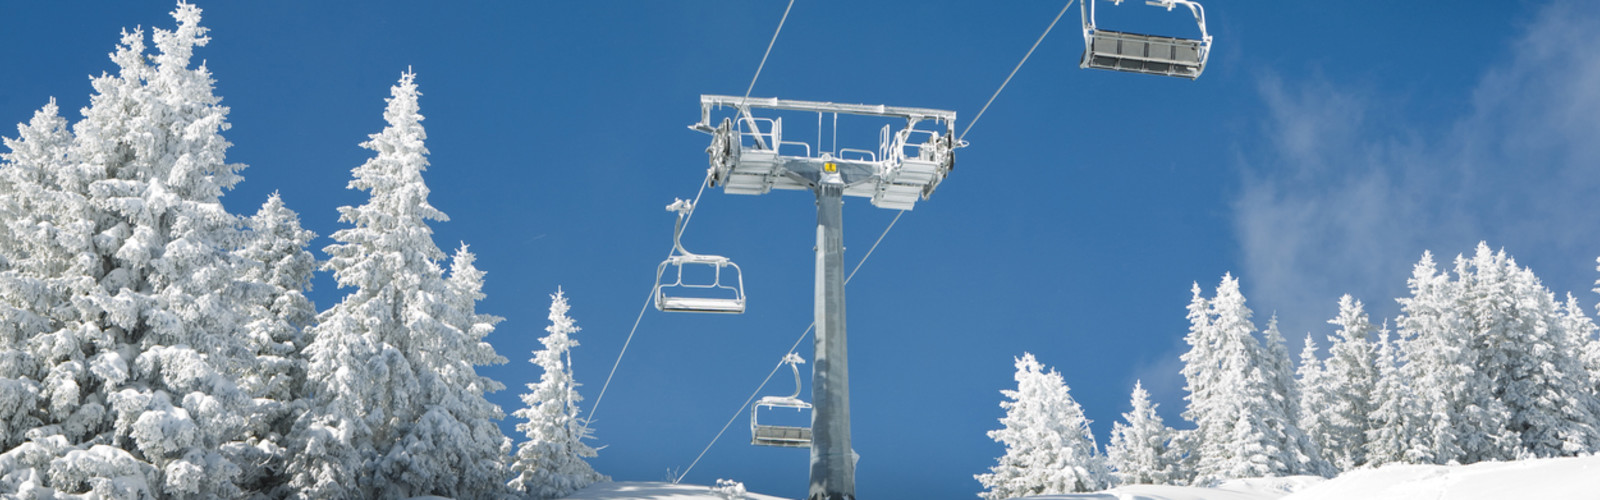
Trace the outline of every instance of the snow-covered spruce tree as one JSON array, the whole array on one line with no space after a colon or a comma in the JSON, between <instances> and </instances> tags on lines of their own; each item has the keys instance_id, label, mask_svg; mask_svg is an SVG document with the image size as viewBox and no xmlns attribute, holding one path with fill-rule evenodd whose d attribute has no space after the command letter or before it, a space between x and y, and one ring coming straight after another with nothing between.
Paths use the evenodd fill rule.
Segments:
<instances>
[{"instance_id":1,"label":"snow-covered spruce tree","mask_svg":"<svg viewBox=\"0 0 1600 500\"><path fill-rule=\"evenodd\" d=\"M300 498L403 498L418 495L440 495L461 498L493 498L507 495L504 459L510 446L491 421L502 417L498 408L484 400L484 392L502 388L498 383L476 374L474 366L504 362L482 338L491 331L495 319L474 313L482 274L471 268L471 254L459 255L449 281L438 263L446 256L434 243L427 221L448 219L428 202L429 191L421 175L428 164L414 73L406 72L392 89L384 116L389 125L362 145L377 154L355 170L349 188L368 191L369 199L362 206L340 208L341 220L354 226L333 233L336 243L325 248L331 259L322 268L332 271L340 287L355 288L339 303L321 314L311 333L306 383L313 397L294 429L295 452L288 465L293 493Z\"/></svg>"},{"instance_id":2,"label":"snow-covered spruce tree","mask_svg":"<svg viewBox=\"0 0 1600 500\"><path fill-rule=\"evenodd\" d=\"M19 138L4 141L11 151L0 165L0 211L4 211L0 239L0 340L0 390L4 390L7 427L0 459L0 494L52 494L59 481L51 480L52 462L84 447L77 445L107 434L110 426L102 380L90 377L90 360L102 360L102 368L122 362L121 372L135 355L134 349L95 341L104 339L95 306L81 299L94 295L104 274L101 255L90 242L100 218L91 212L86 196L88 183L104 177L105 167L75 160L79 150L52 100L28 125L19 125ZM125 491L148 491L151 468L120 449L108 447L91 457L115 456L128 465ZM75 488L84 490L88 477L74 474ZM114 489L103 483L97 490L110 496ZM119 354L115 357L102 355L102 345ZM97 83L108 86L114 77L102 77ZM141 54L143 35L135 38ZM103 473L101 481L113 480Z\"/></svg>"},{"instance_id":3,"label":"snow-covered spruce tree","mask_svg":"<svg viewBox=\"0 0 1600 500\"><path fill-rule=\"evenodd\" d=\"M1464 439L1465 461L1509 459L1525 454L1540 457L1571 455L1596 448L1597 403L1587 388L1586 371L1569 334L1565 333L1560 306L1529 269L1520 268L1504 251L1493 252L1481 242L1469 264L1458 258L1457 274L1463 285L1465 304L1472 323L1470 343L1480 350L1474 378L1493 400L1485 403L1483 394L1468 401L1490 409L1493 420L1484 419L1482 428L1490 431L1481 439Z\"/></svg>"},{"instance_id":4,"label":"snow-covered spruce tree","mask_svg":"<svg viewBox=\"0 0 1600 500\"><path fill-rule=\"evenodd\" d=\"M1416 431L1413 416L1417 413L1413 407L1415 400L1409 392L1409 385L1402 379L1399 369L1398 349L1386 325L1379 330L1375 354L1377 380L1373 390L1372 410L1368 415L1365 448L1365 466L1378 466L1391 463L1420 463L1420 457L1408 455L1409 449L1408 437Z\"/></svg>"},{"instance_id":5,"label":"snow-covered spruce tree","mask_svg":"<svg viewBox=\"0 0 1600 500\"><path fill-rule=\"evenodd\" d=\"M270 493L285 485L288 478L283 472L290 446L287 439L295 418L304 408L304 332L313 322L317 311L304 293L309 291L316 261L307 248L315 233L301 228L298 214L285 206L279 194L274 192L254 215L244 221L248 230L243 244L235 253L242 263L239 278L245 285L245 299L241 306L246 318L247 343L255 356L254 368L239 380L240 387L263 403L259 416L249 421L244 445L235 447L234 452L245 461L259 465L241 479L241 484L251 491Z\"/></svg>"},{"instance_id":6,"label":"snow-covered spruce tree","mask_svg":"<svg viewBox=\"0 0 1600 500\"><path fill-rule=\"evenodd\" d=\"M1579 346L1582 360L1590 376L1590 386L1596 397L1600 399L1600 337L1597 337L1597 327L1593 320L1587 317L1582 307L1569 292L1567 302L1564 308L1566 329L1574 345Z\"/></svg>"},{"instance_id":7,"label":"snow-covered spruce tree","mask_svg":"<svg viewBox=\"0 0 1600 500\"><path fill-rule=\"evenodd\" d=\"M1472 258L1456 257L1454 283L1442 274L1433 274L1431 258L1418 266L1451 293L1446 301L1419 292L1413 284L1413 298L1401 300L1408 314L1400 320L1406 334L1404 354L1408 361L1403 369L1419 402L1418 421L1426 421L1429 458L1437 463L1512 459L1522 456L1565 456L1595 449L1599 404L1587 387L1582 359L1567 325L1582 329L1529 270L1518 267L1503 251L1495 252L1480 242ZM1448 323L1451 328L1438 328L1433 323Z\"/></svg>"},{"instance_id":8,"label":"snow-covered spruce tree","mask_svg":"<svg viewBox=\"0 0 1600 500\"><path fill-rule=\"evenodd\" d=\"M1536 457L1571 456L1600 448L1600 402L1589 391L1588 373L1579 354L1580 348L1563 328L1568 323L1561 305L1530 269L1517 266L1514 260L1501 250L1494 257L1502 262L1508 300L1476 303L1475 314L1483 325L1486 317L1503 316L1506 329L1486 328L1485 332L1491 363L1482 369L1489 374L1509 413L1506 424L1510 433L1519 437L1515 454L1526 453ZM1487 244L1480 243L1477 254L1489 254Z\"/></svg>"},{"instance_id":9,"label":"snow-covered spruce tree","mask_svg":"<svg viewBox=\"0 0 1600 500\"><path fill-rule=\"evenodd\" d=\"M1474 351L1468 347L1466 335L1467 327L1459 311L1460 294L1458 285L1450 280L1448 274L1439 271L1431 253L1425 251L1408 279L1409 297L1397 299L1403 312L1398 319L1400 355L1407 361L1400 368L1401 377L1410 383L1415 406L1413 433L1409 435L1406 456L1417 461L1442 464L1461 460L1462 451L1457 441L1458 429L1456 423L1464 405L1457 403L1466 397L1467 381L1475 360Z\"/></svg>"},{"instance_id":10,"label":"snow-covered spruce tree","mask_svg":"<svg viewBox=\"0 0 1600 500\"><path fill-rule=\"evenodd\" d=\"M113 58L120 71L93 78L94 96L74 129L72 143L47 192L63 208L47 229L50 244L70 259L52 264L59 279L47 287L67 300L50 302L46 328L30 342L41 381L38 413L44 421L24 434L26 441L0 456L1 488L113 498L236 498L248 494L238 484L259 466L236 454L252 444L245 430L271 404L243 390L237 382L255 368L241 307L246 287L236 278L241 264L233 253L241 241L240 220L223 208L219 197L239 181L242 165L225 163L227 110L212 92L213 82L206 66L190 67L194 49L209 42L197 7L181 3L173 14L179 26L173 31L154 29L155 54L147 56L143 31L125 32Z\"/></svg>"},{"instance_id":11,"label":"snow-covered spruce tree","mask_svg":"<svg viewBox=\"0 0 1600 500\"><path fill-rule=\"evenodd\" d=\"M18 138L4 138L4 144L12 152L0 154L0 449L11 450L23 442L26 433L50 419L40 398L46 389L42 384L47 363L51 361L48 347L40 345L41 338L60 329L61 323L57 309L68 303L74 283L73 276L82 272L69 266L87 239L81 194L75 197L61 188L62 177L69 168L66 161L72 137L53 99L26 124L18 124Z\"/></svg>"},{"instance_id":12,"label":"snow-covered spruce tree","mask_svg":"<svg viewBox=\"0 0 1600 500\"><path fill-rule=\"evenodd\" d=\"M581 385L573 379L570 350L579 343L570 336L580 330L568 315L570 307L564 293L559 289L550 299L548 335L539 339L544 348L535 352L530 362L542 369L539 382L527 384L530 392L520 395L526 407L513 412L514 416L525 420L516 427L529 438L518 446L511 472L516 475L509 484L514 491L535 499L562 498L593 483L610 479L595 471L584 459L596 457L596 451L584 442L590 432L579 415L581 397L576 389Z\"/></svg>"},{"instance_id":13,"label":"snow-covered spruce tree","mask_svg":"<svg viewBox=\"0 0 1600 500\"><path fill-rule=\"evenodd\" d=\"M1194 297L1189 307L1191 328L1186 340L1192 348L1182 356L1190 403L1183 416L1195 423L1195 484L1206 485L1228 479L1312 473L1323 474L1315 450L1296 450L1296 446L1306 442L1295 423L1283 414L1279 405L1273 404L1270 377L1263 368L1262 348L1254 336L1255 329L1236 278L1225 274L1213 300L1202 298L1197 284L1192 289Z\"/></svg>"},{"instance_id":14,"label":"snow-covered spruce tree","mask_svg":"<svg viewBox=\"0 0 1600 500\"><path fill-rule=\"evenodd\" d=\"M1277 316L1274 314L1268 321L1266 328L1262 332L1263 362L1268 373L1272 398L1268 401L1278 406L1279 411L1296 423L1299 416L1300 387L1296 379L1296 370L1288 350L1287 343L1279 329Z\"/></svg>"},{"instance_id":15,"label":"snow-covered spruce tree","mask_svg":"<svg viewBox=\"0 0 1600 500\"><path fill-rule=\"evenodd\" d=\"M1504 252L1497 255L1481 243L1472 259L1459 255L1455 262L1455 272L1461 295L1457 306L1465 324L1465 344L1471 351L1471 373L1466 377L1463 397L1456 402L1462 407L1457 420L1457 441L1462 449L1461 463L1470 463L1489 460L1511 460L1516 458L1520 438L1510 426L1512 412L1507 400L1497 393L1497 380L1511 359L1496 359L1501 347L1490 344L1490 340L1515 343L1513 349L1522 349L1520 331L1514 323L1519 319L1509 309L1514 306Z\"/></svg>"},{"instance_id":16,"label":"snow-covered spruce tree","mask_svg":"<svg viewBox=\"0 0 1600 500\"><path fill-rule=\"evenodd\" d=\"M1131 397L1132 411L1123 414L1123 422L1115 422L1106 450L1107 461L1120 484L1181 484L1180 470L1181 451L1171 446L1176 432L1165 425L1156 410L1157 405L1150 401L1148 392L1142 388L1142 383L1136 381Z\"/></svg>"},{"instance_id":17,"label":"snow-covered spruce tree","mask_svg":"<svg viewBox=\"0 0 1600 500\"><path fill-rule=\"evenodd\" d=\"M1325 385L1322 362L1317 353L1319 348L1313 336L1308 333L1304 341L1297 372L1300 389L1297 405L1299 407L1297 424L1304 434L1319 444L1326 434L1327 420L1323 412L1330 406L1327 397L1331 392ZM1318 447L1323 459L1327 460L1327 448Z\"/></svg>"},{"instance_id":18,"label":"snow-covered spruce tree","mask_svg":"<svg viewBox=\"0 0 1600 500\"><path fill-rule=\"evenodd\" d=\"M1060 374L1053 369L1047 372L1030 352L1015 360L1017 389L1000 391L1010 400L999 403L1007 415L1000 420L1004 428L988 431L988 436L1006 447L1006 452L988 472L974 477L987 489L978 496L987 500L1000 500L1022 496L1060 494L1101 490L1109 486L1113 479L1103 457L1099 454L1082 409L1072 398Z\"/></svg>"},{"instance_id":19,"label":"snow-covered spruce tree","mask_svg":"<svg viewBox=\"0 0 1600 500\"><path fill-rule=\"evenodd\" d=\"M1322 410L1324 424L1316 437L1317 443L1339 470L1351 470L1365 464L1366 437L1370 417L1376 402L1374 395L1377 378L1375 350L1368 340L1376 330L1365 311L1362 303L1349 295L1340 297L1338 316L1328 322L1339 327L1330 337L1329 358L1323 362L1321 383L1317 390L1326 391L1320 398L1326 405Z\"/></svg>"},{"instance_id":20,"label":"snow-covered spruce tree","mask_svg":"<svg viewBox=\"0 0 1600 500\"><path fill-rule=\"evenodd\" d=\"M1277 436L1284 444L1283 451L1284 463L1299 465L1301 473L1331 476L1335 471L1311 437L1299 426L1300 416L1300 390L1294 366L1289 354L1287 344L1277 325L1277 318L1275 314L1269 320L1267 327L1263 332L1263 364L1268 375L1269 391L1268 403L1274 407L1273 412L1284 416L1284 420L1276 430Z\"/></svg>"}]
</instances>

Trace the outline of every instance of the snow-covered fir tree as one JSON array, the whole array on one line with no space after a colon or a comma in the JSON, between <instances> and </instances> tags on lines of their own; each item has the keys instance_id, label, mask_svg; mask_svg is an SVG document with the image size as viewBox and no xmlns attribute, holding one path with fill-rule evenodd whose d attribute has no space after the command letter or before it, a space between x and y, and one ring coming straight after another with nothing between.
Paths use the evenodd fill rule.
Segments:
<instances>
[{"instance_id":1,"label":"snow-covered fir tree","mask_svg":"<svg viewBox=\"0 0 1600 500\"><path fill-rule=\"evenodd\" d=\"M56 359L45 341L62 327L62 305L67 304L83 270L72 266L76 255L83 252L88 233L81 194L63 189L62 182L70 184L67 157L72 137L53 99L26 124L18 124L19 137L3 139L10 153L0 153L0 449L11 450L22 442L26 433L49 419L40 398L50 389L42 385L43 371Z\"/></svg>"},{"instance_id":2,"label":"snow-covered fir tree","mask_svg":"<svg viewBox=\"0 0 1600 500\"><path fill-rule=\"evenodd\" d=\"M1588 389L1590 385L1581 356L1581 348L1563 328L1571 323L1561 305L1530 269L1519 267L1502 249L1496 256L1504 256L1509 301L1502 299L1491 305L1479 302L1478 306L1506 316L1508 328L1498 335L1491 328L1485 345L1490 346L1490 360L1505 360L1501 367L1488 369L1511 415L1506 425L1520 438L1519 451L1538 457L1571 456L1600 448L1600 403ZM1488 245L1480 243L1478 254L1488 254ZM1488 313L1476 311L1481 325Z\"/></svg>"},{"instance_id":3,"label":"snow-covered fir tree","mask_svg":"<svg viewBox=\"0 0 1600 500\"><path fill-rule=\"evenodd\" d=\"M514 412L514 416L525 420L516 427L529 439L519 444L512 467L513 478L509 485L517 492L535 499L562 498L593 483L610 479L595 471L584 459L596 457L596 451L584 442L591 432L579 416L581 397L576 389L581 385L572 376L571 349L579 345L572 335L580 330L568 315L570 307L564 293L559 289L550 299L548 335L540 339L543 349L535 351L530 362L542 369L539 382L527 384L530 392L520 395L525 407Z\"/></svg>"},{"instance_id":4,"label":"snow-covered fir tree","mask_svg":"<svg viewBox=\"0 0 1600 500\"><path fill-rule=\"evenodd\" d=\"M1407 362L1401 366L1401 376L1411 384L1416 410L1413 432L1408 436L1407 456L1425 463L1446 463L1459 460L1463 454L1457 442L1458 429L1456 423L1462 405L1457 402L1465 398L1466 380L1471 369L1472 353L1468 348L1462 317L1458 313L1458 290L1448 275L1439 271L1431 253L1425 251L1408 281L1409 297L1397 299L1403 312L1398 319L1400 354Z\"/></svg>"},{"instance_id":5,"label":"snow-covered fir tree","mask_svg":"<svg viewBox=\"0 0 1600 500\"><path fill-rule=\"evenodd\" d=\"M1366 463L1365 451L1369 419L1375 405L1374 391L1377 382L1376 355L1372 345L1368 340L1376 330L1365 311L1363 304L1349 295L1340 297L1337 317L1328 322L1339 327L1329 338L1329 358L1323 362L1320 384L1314 389L1325 393L1316 398L1326 405L1321 407L1323 425L1313 437L1330 461L1340 470L1351 470Z\"/></svg>"},{"instance_id":6,"label":"snow-covered fir tree","mask_svg":"<svg viewBox=\"0 0 1600 500\"><path fill-rule=\"evenodd\" d=\"M1184 484L1180 469L1182 459L1181 450L1171 446L1177 432L1164 424L1156 409L1159 405L1151 402L1147 391L1142 388L1142 383L1136 381L1131 397L1132 411L1123 414L1123 422L1115 422L1106 450L1107 462L1120 484Z\"/></svg>"},{"instance_id":7,"label":"snow-covered fir tree","mask_svg":"<svg viewBox=\"0 0 1600 500\"><path fill-rule=\"evenodd\" d=\"M1390 463L1416 463L1421 461L1420 457L1410 455L1408 437L1416 432L1414 400L1409 391L1409 385L1401 376L1399 367L1401 362L1396 344L1386 324L1379 332L1375 353L1377 380L1373 390L1372 410L1368 415L1365 448L1365 466L1379 466Z\"/></svg>"},{"instance_id":8,"label":"snow-covered fir tree","mask_svg":"<svg viewBox=\"0 0 1600 500\"><path fill-rule=\"evenodd\" d=\"M1262 332L1263 362L1270 382L1271 396L1269 402L1277 406L1279 411L1293 421L1297 422L1300 410L1298 404L1300 397L1299 383L1296 379L1296 370L1289 352L1286 340L1279 329L1277 316L1273 315L1268 321L1266 328Z\"/></svg>"},{"instance_id":9,"label":"snow-covered fir tree","mask_svg":"<svg viewBox=\"0 0 1600 500\"><path fill-rule=\"evenodd\" d=\"M1194 285L1189 316L1192 326L1185 340L1192 348L1182 356L1190 403L1183 416L1196 424L1192 437L1194 444L1196 484L1212 484L1226 479L1296 474L1324 474L1313 450L1298 449L1306 440L1297 427L1272 399L1271 381L1263 360L1262 347L1253 335L1256 330L1236 279L1230 275L1225 275L1213 300L1202 297L1198 285Z\"/></svg>"},{"instance_id":10,"label":"snow-covered fir tree","mask_svg":"<svg viewBox=\"0 0 1600 500\"><path fill-rule=\"evenodd\" d=\"M377 154L355 170L349 188L367 191L370 197L362 206L340 208L341 220L353 226L333 233L336 243L325 248L331 259L324 265L342 288L355 288L342 301L320 315L312 331L306 382L313 398L295 430L296 453L288 464L295 495L302 498L403 498L418 495L440 495L461 498L496 498L507 494L505 461L510 445L492 422L502 417L499 408L484 400L484 392L501 389L500 384L476 374L474 366L504 362L482 338L492 330L495 318L476 314L472 308L481 295L481 274L471 267L471 254L458 254L450 281L439 264L446 256L433 242L428 220L444 221L448 218L428 202L429 190L421 177L428 164L414 73L406 72L393 88L384 115L388 126L361 145Z\"/></svg>"},{"instance_id":11,"label":"snow-covered fir tree","mask_svg":"<svg viewBox=\"0 0 1600 500\"><path fill-rule=\"evenodd\" d=\"M1061 375L1053 369L1047 372L1030 352L1015 360L1017 389L1000 391L1010 400L999 403L1007 413L1000 421L1004 427L987 433L989 437L1005 445L1006 451L989 473L974 475L987 490L978 495L986 500L1001 500L1021 496L1059 494L1100 490L1108 487L1113 479L1103 456L1099 454L1086 417L1078 404L1072 399Z\"/></svg>"},{"instance_id":12,"label":"snow-covered fir tree","mask_svg":"<svg viewBox=\"0 0 1600 500\"><path fill-rule=\"evenodd\" d=\"M246 286L249 341L257 357L258 369L240 382L251 394L289 402L303 392L299 386L305 368L298 363L298 353L305 346L304 330L312 324L317 312L307 296L317 263L307 247L316 234L301 227L299 216L285 205L279 193L273 192L254 216L244 221L248 230L244 245L236 251L243 265L239 276Z\"/></svg>"},{"instance_id":13,"label":"snow-covered fir tree","mask_svg":"<svg viewBox=\"0 0 1600 500\"><path fill-rule=\"evenodd\" d=\"M1600 399L1600 337L1597 337L1597 328L1595 323L1584 314L1584 310L1579 304L1576 299L1569 294L1567 303L1564 309L1567 313L1566 321L1568 334L1574 337L1573 344L1581 346L1581 357L1591 379L1590 385L1596 397ZM1600 286L1593 290L1600 294Z\"/></svg>"},{"instance_id":14,"label":"snow-covered fir tree","mask_svg":"<svg viewBox=\"0 0 1600 500\"><path fill-rule=\"evenodd\" d=\"M240 478L246 489L264 493L273 492L285 485L287 478L282 472L291 446L287 439L295 418L303 408L305 362L302 354L305 343L304 330L312 324L317 312L305 293L309 291L316 261L307 248L315 234L300 227L298 214L286 207L276 191L245 224L248 230L243 246L236 251L242 266L239 277L246 288L242 306L246 319L247 343L255 356L254 368L239 379L239 384L247 393L263 402L260 416L251 420L246 430L245 446L236 446L234 451L241 460L259 465Z\"/></svg>"},{"instance_id":15,"label":"snow-covered fir tree","mask_svg":"<svg viewBox=\"0 0 1600 500\"><path fill-rule=\"evenodd\" d=\"M239 482L260 467L239 454L254 443L244 430L275 402L251 395L237 383L256 368L243 312L247 287L237 277L241 263L233 252L241 242L240 220L223 208L219 197L239 181L242 165L225 163L228 108L221 106L207 68L190 62L195 49L209 43L197 7L181 3L173 13L178 28L153 30L156 52L147 55L143 31L125 31L112 59L119 69L91 80L95 93L76 126L64 159L34 180L45 181L28 242L43 245L29 255L46 259L11 269L33 269L7 284L25 287L35 315L29 318L30 355L16 357L40 384L34 412L40 425L23 433L25 441L0 456L0 488L44 496L57 493L113 498L234 498L246 495ZM24 148L59 151L61 132ZM52 110L43 130L62 130ZM58 152L38 157L61 159Z\"/></svg>"},{"instance_id":16,"label":"snow-covered fir tree","mask_svg":"<svg viewBox=\"0 0 1600 500\"><path fill-rule=\"evenodd\" d=\"M1297 423L1303 433L1315 442L1319 436L1327 435L1326 429L1328 422L1324 412L1329 406L1327 398L1331 391L1326 387L1321 360L1318 355L1319 347L1312 335L1308 333L1304 341L1297 371L1299 388L1298 415ZM1319 447L1322 452L1327 450Z\"/></svg>"},{"instance_id":17,"label":"snow-covered fir tree","mask_svg":"<svg viewBox=\"0 0 1600 500\"><path fill-rule=\"evenodd\" d=\"M1586 376L1588 381L1580 381L1579 384L1590 388L1594 397L1600 402L1600 339L1595 336L1600 329L1586 314L1583 307L1575 296L1568 292L1565 302L1561 305L1561 327L1568 337L1566 342L1578 357L1585 369L1580 376ZM1600 425L1600 411L1596 411L1597 419L1596 425Z\"/></svg>"},{"instance_id":18,"label":"snow-covered fir tree","mask_svg":"<svg viewBox=\"0 0 1600 500\"><path fill-rule=\"evenodd\" d=\"M1584 329L1584 323L1559 303L1530 270L1520 267L1503 251L1493 251L1481 242L1471 258L1459 255L1455 261L1455 280L1435 271L1430 255L1425 254L1412 280L1412 297L1401 300L1405 312L1400 321L1404 336L1402 354L1407 361L1402 369L1417 403L1415 414L1422 431L1413 436L1412 455L1438 463L1514 459L1521 456L1562 456L1597 449L1597 417L1600 405L1594 396L1574 334L1568 328Z\"/></svg>"},{"instance_id":19,"label":"snow-covered fir tree","mask_svg":"<svg viewBox=\"0 0 1600 500\"><path fill-rule=\"evenodd\" d=\"M1279 439L1284 443L1283 458L1285 463L1298 464L1299 470L1306 474L1332 475L1335 471L1312 438L1299 426L1301 397L1295 369L1285 339L1279 330L1276 314L1269 321L1262 338L1263 352L1262 360L1269 380L1267 401L1274 413L1283 415L1284 419L1276 430Z\"/></svg>"}]
</instances>

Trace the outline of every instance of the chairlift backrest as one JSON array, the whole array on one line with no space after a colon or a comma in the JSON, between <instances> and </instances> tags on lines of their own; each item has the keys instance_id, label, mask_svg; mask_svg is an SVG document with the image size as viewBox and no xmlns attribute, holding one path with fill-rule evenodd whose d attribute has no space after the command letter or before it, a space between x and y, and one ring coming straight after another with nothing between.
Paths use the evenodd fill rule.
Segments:
<instances>
[{"instance_id":1,"label":"chairlift backrest","mask_svg":"<svg viewBox=\"0 0 1600 500\"><path fill-rule=\"evenodd\" d=\"M1085 50L1080 61L1080 67L1197 79L1203 71L1209 56L1212 39L1207 31L1203 7L1197 2L1189 0L1145 0L1147 5L1166 8L1169 12L1179 5L1188 8L1195 18L1200 32L1200 38L1191 39L1100 29L1095 21L1095 0L1083 0L1081 5ZM1124 0L1110 0L1116 5Z\"/></svg>"}]
</instances>

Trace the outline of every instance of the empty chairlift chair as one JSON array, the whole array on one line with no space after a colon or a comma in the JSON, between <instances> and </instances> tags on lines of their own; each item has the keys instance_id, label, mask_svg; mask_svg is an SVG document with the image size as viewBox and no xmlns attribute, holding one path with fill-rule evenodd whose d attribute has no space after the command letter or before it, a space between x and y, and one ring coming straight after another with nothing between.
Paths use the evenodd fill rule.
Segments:
<instances>
[{"instance_id":1,"label":"empty chairlift chair","mask_svg":"<svg viewBox=\"0 0 1600 500\"><path fill-rule=\"evenodd\" d=\"M1082 0L1081 7L1085 48L1079 67L1196 79L1204 71L1213 38L1207 33L1203 7L1199 3L1188 0L1145 0L1147 5L1163 7L1170 11L1180 4L1188 8L1195 18L1200 32L1200 39L1178 38L1099 29L1096 23L1095 10L1096 0ZM1120 6L1123 0L1109 0Z\"/></svg>"},{"instance_id":2,"label":"empty chairlift chair","mask_svg":"<svg viewBox=\"0 0 1600 500\"><path fill-rule=\"evenodd\" d=\"M789 353L784 359L784 363L789 364L794 372L795 380L795 392L789 396L765 396L751 407L751 443L755 445L783 447L811 447L812 432L810 427L801 426L762 424L759 416L764 409L769 411L779 408L792 409L798 412L806 412L812 410L812 405L798 398L801 389L797 364L805 362L796 353Z\"/></svg>"},{"instance_id":3,"label":"empty chairlift chair","mask_svg":"<svg viewBox=\"0 0 1600 500\"><path fill-rule=\"evenodd\" d=\"M686 215L694 209L689 201L677 200L666 209L678 212L672 255L659 265L653 296L655 307L660 311L740 314L744 312L746 303L742 281L742 273L737 265L726 257L715 255L694 254L684 249L680 241ZM709 274L709 280L702 274L696 274L695 270ZM690 271L689 279L685 278L685 271Z\"/></svg>"}]
</instances>

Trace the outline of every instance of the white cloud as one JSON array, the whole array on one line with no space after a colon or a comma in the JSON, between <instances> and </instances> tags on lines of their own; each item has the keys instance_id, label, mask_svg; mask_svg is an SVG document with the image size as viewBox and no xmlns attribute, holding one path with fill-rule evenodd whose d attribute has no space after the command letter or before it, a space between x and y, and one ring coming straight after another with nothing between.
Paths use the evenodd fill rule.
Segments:
<instances>
[{"instance_id":1,"label":"white cloud","mask_svg":"<svg viewBox=\"0 0 1600 500\"><path fill-rule=\"evenodd\" d=\"M1507 46L1506 54L1488 64L1457 116L1427 122L1403 116L1393 97L1324 80L1289 85L1272 76L1262 77L1259 90L1270 114L1261 131L1265 151L1248 154L1233 219L1243 259L1242 278L1259 317L1278 310L1290 339L1307 330L1326 334L1321 323L1335 313L1334 300L1343 293L1354 293L1381 314L1393 314L1393 298L1404 292L1404 279L1424 248L1446 258L1469 250L1480 239L1507 250L1530 266L1556 291L1586 291L1594 280L1593 261L1600 251L1600 138L1600 51L1587 50L1600 36L1600 9L1591 2L1569 1L1545 6Z\"/></svg>"}]
</instances>

